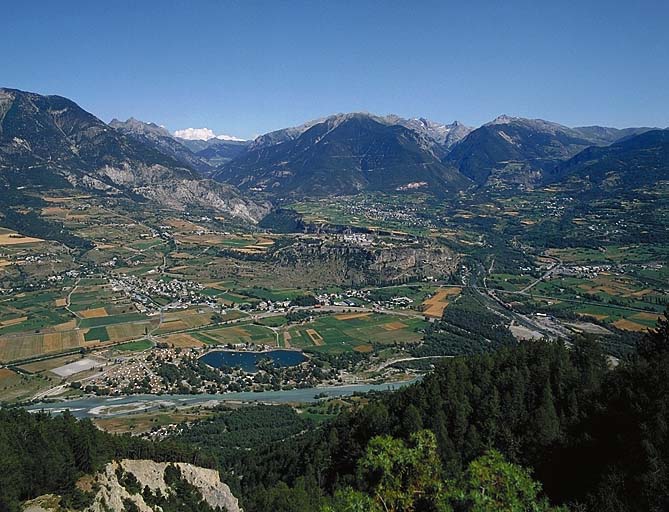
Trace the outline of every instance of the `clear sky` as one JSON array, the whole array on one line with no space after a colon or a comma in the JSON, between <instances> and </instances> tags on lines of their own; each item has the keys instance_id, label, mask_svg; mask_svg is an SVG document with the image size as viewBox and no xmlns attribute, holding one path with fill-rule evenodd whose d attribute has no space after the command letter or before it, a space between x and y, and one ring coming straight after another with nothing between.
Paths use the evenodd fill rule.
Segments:
<instances>
[{"instance_id":1,"label":"clear sky","mask_svg":"<svg viewBox=\"0 0 669 512\"><path fill-rule=\"evenodd\" d=\"M669 0L451 1L388 0L272 1L37 0L2 2L0 85L68 97L104 120L132 117L161 124L172 130L190 127L210 127L216 132L248 137L336 112L365 111L479 125L501 114L543 118L572 126L592 124L615 126L669 126Z\"/></svg>"}]
</instances>

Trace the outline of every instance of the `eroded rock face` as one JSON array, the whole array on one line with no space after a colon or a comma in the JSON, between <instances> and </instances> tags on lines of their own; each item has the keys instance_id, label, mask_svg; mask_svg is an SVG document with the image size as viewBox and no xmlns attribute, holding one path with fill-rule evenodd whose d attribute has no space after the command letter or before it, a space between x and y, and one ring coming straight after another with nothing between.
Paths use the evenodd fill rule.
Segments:
<instances>
[{"instance_id":1,"label":"eroded rock face","mask_svg":"<svg viewBox=\"0 0 669 512\"><path fill-rule=\"evenodd\" d=\"M170 463L162 463L146 460L130 460L126 459L119 462L113 462L107 465L102 473L98 475L99 490L92 506L89 510L93 512L105 512L110 509L116 511L125 511L124 500L132 500L141 512L154 512L153 508L146 503L141 493L132 494L119 482L118 475L119 468L126 473L134 475L142 489L146 486L152 491L160 490L163 495L168 495L173 491L165 481L165 470ZM204 500L213 508L219 507L228 512L240 512L238 501L232 494L228 486L220 481L219 473L215 470L203 468L184 463L174 463L173 465L179 468L182 478L199 490Z\"/></svg>"},{"instance_id":2,"label":"eroded rock face","mask_svg":"<svg viewBox=\"0 0 669 512\"><path fill-rule=\"evenodd\" d=\"M148 460L132 460L126 459L107 464L103 470L93 477L87 477L85 482L79 485L87 491L95 493L93 504L83 510L90 512L125 512L128 508L128 503L132 502L140 512L156 512L161 508L146 502L143 493L146 486L154 495L159 493L164 497L174 496L175 490L165 479L166 468L171 465L179 469L181 478L197 489L206 503L215 510L218 506L222 511L233 512L242 512L236 499L227 485L221 482L218 471L204 468L185 463L161 463ZM24 511L35 512L63 512L68 509L60 507L60 497L52 495L45 495L24 504ZM119 474L123 480L132 475L136 480L135 489L126 483L119 481Z\"/></svg>"}]
</instances>

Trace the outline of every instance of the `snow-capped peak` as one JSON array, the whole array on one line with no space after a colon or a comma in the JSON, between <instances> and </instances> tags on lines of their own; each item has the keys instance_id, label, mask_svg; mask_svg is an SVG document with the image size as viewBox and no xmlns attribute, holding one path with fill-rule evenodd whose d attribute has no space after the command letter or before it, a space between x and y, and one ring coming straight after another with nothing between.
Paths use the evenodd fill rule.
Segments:
<instances>
[{"instance_id":1,"label":"snow-capped peak","mask_svg":"<svg viewBox=\"0 0 669 512\"><path fill-rule=\"evenodd\" d=\"M206 141L212 139L216 139L228 141L235 141L242 142L246 140L237 137L223 134L221 135L217 135L209 128L185 128L187 129L177 130L174 132L174 136L186 140L202 140Z\"/></svg>"}]
</instances>

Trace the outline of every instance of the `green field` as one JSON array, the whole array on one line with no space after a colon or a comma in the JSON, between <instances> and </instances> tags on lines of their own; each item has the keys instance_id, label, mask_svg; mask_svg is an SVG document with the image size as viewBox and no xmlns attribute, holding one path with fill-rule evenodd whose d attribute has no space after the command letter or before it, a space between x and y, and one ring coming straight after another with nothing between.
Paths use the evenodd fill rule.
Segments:
<instances>
[{"instance_id":1,"label":"green field","mask_svg":"<svg viewBox=\"0 0 669 512\"><path fill-rule=\"evenodd\" d=\"M423 338L420 330L428 324L422 319L379 314L370 314L365 316L361 316L347 319L342 315L318 317L312 322L289 327L290 346L311 350L335 353L356 350L363 352L371 351L372 343L388 345L417 342Z\"/></svg>"},{"instance_id":2,"label":"green field","mask_svg":"<svg viewBox=\"0 0 669 512\"><path fill-rule=\"evenodd\" d=\"M122 344L115 347L115 349L120 351L135 352L143 351L148 349L152 347L153 343L148 340L139 340L131 342Z\"/></svg>"},{"instance_id":3,"label":"green field","mask_svg":"<svg viewBox=\"0 0 669 512\"><path fill-rule=\"evenodd\" d=\"M99 326L98 327L94 327L87 332L84 336L85 341L91 341L98 340L102 342L109 341L110 339L109 335L105 326Z\"/></svg>"},{"instance_id":4,"label":"green field","mask_svg":"<svg viewBox=\"0 0 669 512\"><path fill-rule=\"evenodd\" d=\"M116 324L138 322L136 321L147 320L147 318L144 314L138 313L131 313L127 314L93 318L85 318L80 321L80 328L103 326Z\"/></svg>"},{"instance_id":5,"label":"green field","mask_svg":"<svg viewBox=\"0 0 669 512\"><path fill-rule=\"evenodd\" d=\"M272 345L276 345L276 335L269 329L261 325L249 324L240 324L233 326L202 330L196 332L192 334L197 339L208 344L237 344L248 343Z\"/></svg>"}]
</instances>

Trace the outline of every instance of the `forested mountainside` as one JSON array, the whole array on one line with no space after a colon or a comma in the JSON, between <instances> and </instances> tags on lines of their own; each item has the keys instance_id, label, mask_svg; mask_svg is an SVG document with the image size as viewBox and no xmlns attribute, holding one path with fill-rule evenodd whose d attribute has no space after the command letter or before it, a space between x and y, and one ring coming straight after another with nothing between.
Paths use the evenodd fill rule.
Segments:
<instances>
[{"instance_id":1,"label":"forested mountainside","mask_svg":"<svg viewBox=\"0 0 669 512\"><path fill-rule=\"evenodd\" d=\"M669 176L669 130L654 130L628 137L607 147L591 147L555 167L547 176L547 181L565 183L578 191L596 195L624 194L640 187L651 187Z\"/></svg>"},{"instance_id":2,"label":"forested mountainside","mask_svg":"<svg viewBox=\"0 0 669 512\"><path fill-rule=\"evenodd\" d=\"M552 504L568 506L571 510L662 511L669 505L669 473L663 461L669 460L669 436L664 428L669 397L669 319L665 316L659 327L640 342L637 353L611 370L599 346L587 338L576 340L572 346L546 342L527 342L484 355L454 358L438 366L425 380L404 390L373 398L368 405L343 415L321 429L277 443L263 444L240 457L212 448L212 455L217 455L233 487L239 486L246 511L284 510L309 512L330 503L328 496L342 489L356 489L380 506L380 483L392 473L393 463L366 472L359 467L381 441L373 441L378 436L390 436L416 448L418 442L413 436L425 429L433 432L438 460L439 482L460 482L472 473L471 463L492 449L498 450L509 462L530 468ZM188 442L207 447L211 426L202 431L197 423L187 435ZM403 504L391 510L451 510L447 508L416 508ZM401 482L395 482L398 492L409 492ZM457 510L463 510L455 499L449 502ZM464 508L464 510L497 510L493 508Z\"/></svg>"}]
</instances>

